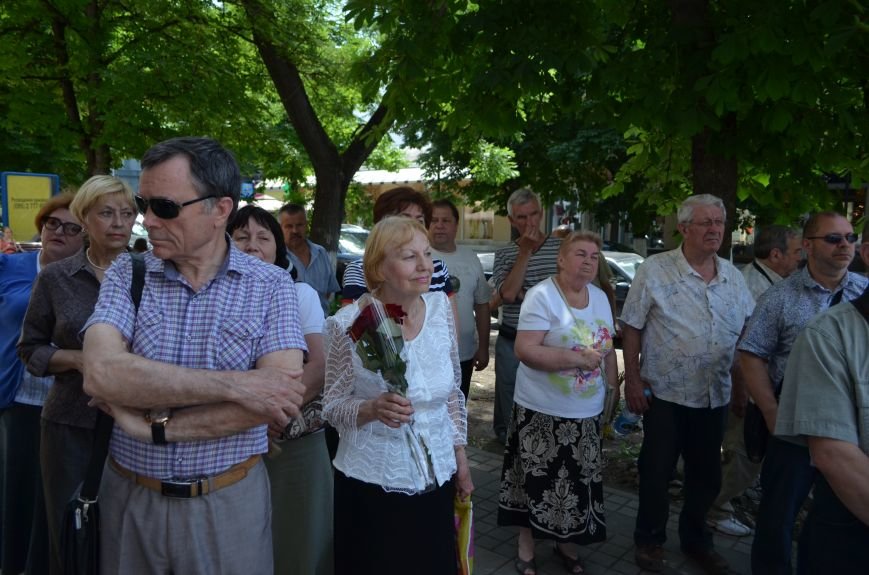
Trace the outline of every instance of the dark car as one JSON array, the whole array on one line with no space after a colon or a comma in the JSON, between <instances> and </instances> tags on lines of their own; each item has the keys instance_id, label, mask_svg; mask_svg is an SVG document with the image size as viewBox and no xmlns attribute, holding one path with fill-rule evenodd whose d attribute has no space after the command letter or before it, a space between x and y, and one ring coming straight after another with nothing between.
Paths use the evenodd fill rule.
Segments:
<instances>
[{"instance_id":1,"label":"dark car","mask_svg":"<svg viewBox=\"0 0 869 575\"><path fill-rule=\"evenodd\" d=\"M367 239L370 232L364 228L355 225L347 224L342 224L336 257L336 275L339 285L343 285L343 277L346 267L350 262L358 260L363 257Z\"/></svg>"}]
</instances>

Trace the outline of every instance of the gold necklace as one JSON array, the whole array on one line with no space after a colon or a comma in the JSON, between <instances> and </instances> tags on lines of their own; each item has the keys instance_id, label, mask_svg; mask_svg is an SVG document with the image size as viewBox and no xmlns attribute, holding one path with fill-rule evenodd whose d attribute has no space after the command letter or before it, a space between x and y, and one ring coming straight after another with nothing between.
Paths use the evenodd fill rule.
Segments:
<instances>
[{"instance_id":1,"label":"gold necklace","mask_svg":"<svg viewBox=\"0 0 869 575\"><path fill-rule=\"evenodd\" d=\"M96 269L101 271L105 271L111 264L111 263L108 265L104 267L99 266L91 259L90 254L90 248L87 248L86 253L86 258L90 265Z\"/></svg>"}]
</instances>

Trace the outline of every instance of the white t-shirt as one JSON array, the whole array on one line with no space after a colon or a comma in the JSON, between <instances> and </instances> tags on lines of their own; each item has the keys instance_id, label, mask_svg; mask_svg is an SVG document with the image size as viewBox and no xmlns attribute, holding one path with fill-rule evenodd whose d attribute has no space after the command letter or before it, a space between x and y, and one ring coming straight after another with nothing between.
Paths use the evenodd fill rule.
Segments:
<instances>
[{"instance_id":1,"label":"white t-shirt","mask_svg":"<svg viewBox=\"0 0 869 575\"><path fill-rule=\"evenodd\" d=\"M295 282L300 321L300 328L303 335L323 333L325 319L320 306L320 299L318 294L309 284L302 282Z\"/></svg>"},{"instance_id":2,"label":"white t-shirt","mask_svg":"<svg viewBox=\"0 0 869 575\"><path fill-rule=\"evenodd\" d=\"M518 331L546 331L543 344L547 346L578 349L592 347L602 352L613 352L612 335L614 331L611 307L604 292L589 283L589 304L583 309L567 308L550 277L528 291L521 308ZM554 416L575 419L593 417L602 412L604 402L606 381L600 368L590 372L574 369L555 372L539 371L521 363L517 372L514 401L530 409Z\"/></svg>"},{"instance_id":3,"label":"white t-shirt","mask_svg":"<svg viewBox=\"0 0 869 575\"><path fill-rule=\"evenodd\" d=\"M475 305L488 302L491 297L491 288L487 282L480 261L472 250L463 246L458 246L455 252L444 252L432 250L433 257L443 260L447 265L453 285L453 291L457 306L459 330L459 353L460 361L465 361L473 358L477 350L477 334L474 310Z\"/></svg>"}]
</instances>

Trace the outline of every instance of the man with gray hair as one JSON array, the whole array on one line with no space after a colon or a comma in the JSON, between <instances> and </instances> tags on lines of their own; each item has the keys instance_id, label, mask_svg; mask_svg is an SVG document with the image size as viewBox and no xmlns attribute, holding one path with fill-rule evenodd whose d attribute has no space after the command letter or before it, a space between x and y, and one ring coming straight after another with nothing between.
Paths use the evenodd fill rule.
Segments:
<instances>
[{"instance_id":1,"label":"man with gray hair","mask_svg":"<svg viewBox=\"0 0 869 575\"><path fill-rule=\"evenodd\" d=\"M100 566L104 573L271 573L273 569L269 480L261 457L268 449L267 424L283 429L292 417L299 417L304 390L301 379L305 341L300 331L296 291L286 271L240 252L226 233L227 223L237 211L241 177L233 155L208 138L177 138L156 144L143 155L140 194L136 199L154 249L144 255L145 272L140 307L134 306L131 290L133 263L127 255L120 256L105 274L96 308L84 328L84 389L95 401L115 418L109 454L99 492L101 509Z\"/></svg>"},{"instance_id":2,"label":"man with gray hair","mask_svg":"<svg viewBox=\"0 0 869 575\"><path fill-rule=\"evenodd\" d=\"M496 436L501 443L506 443L506 436L512 411L516 374L519 362L514 353L514 346L521 305L525 294L529 289L557 272L557 260L561 239L543 234L540 230L542 211L539 197L528 188L520 188L511 194L507 203L508 219L520 236L509 245L496 251L494 259L492 283L503 304L502 317L496 344L495 364L496 380L496 394L494 407L493 428Z\"/></svg>"},{"instance_id":3,"label":"man with gray hair","mask_svg":"<svg viewBox=\"0 0 869 575\"><path fill-rule=\"evenodd\" d=\"M752 461L747 454L744 438L744 418L748 395L739 377L734 382L726 432L723 444L724 454L724 463L722 471L722 487L710 513L709 526L720 532L731 536L742 537L752 534L752 529L735 517L731 500L741 495L756 479L760 471L760 463ZM787 277L797 269L802 256L801 233L794 229L778 225L770 225L759 230L754 243L754 260L743 268L742 272L749 290L756 301L769 287Z\"/></svg>"},{"instance_id":4,"label":"man with gray hair","mask_svg":"<svg viewBox=\"0 0 869 575\"><path fill-rule=\"evenodd\" d=\"M631 412L644 414L644 435L639 461L639 504L634 535L636 563L645 570L660 572L664 567L663 546L669 512L668 484L672 470L680 453L685 465L684 502L679 521L680 549L707 573L728 573L727 561L713 550L712 534L704 520L721 487L721 466L720 453L731 392L731 374L737 340L754 305L742 274L728 261L716 255L726 231L725 210L722 200L707 193L686 198L678 210L678 228L683 238L680 248L648 257L636 273L622 311L626 399Z\"/></svg>"},{"instance_id":5,"label":"man with gray hair","mask_svg":"<svg viewBox=\"0 0 869 575\"><path fill-rule=\"evenodd\" d=\"M771 225L760 229L754 243L754 261L744 267L742 271L749 289L755 300L772 285L796 271L803 256L802 248L801 233L795 229L779 225Z\"/></svg>"}]
</instances>

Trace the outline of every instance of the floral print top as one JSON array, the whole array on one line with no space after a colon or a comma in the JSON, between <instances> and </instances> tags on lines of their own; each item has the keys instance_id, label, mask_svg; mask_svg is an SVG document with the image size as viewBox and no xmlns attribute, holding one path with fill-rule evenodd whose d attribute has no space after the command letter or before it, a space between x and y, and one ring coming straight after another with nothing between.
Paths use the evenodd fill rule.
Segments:
<instances>
[{"instance_id":1,"label":"floral print top","mask_svg":"<svg viewBox=\"0 0 869 575\"><path fill-rule=\"evenodd\" d=\"M527 292L521 311L518 327L519 331L545 331L543 345L573 349L593 348L603 353L613 351L612 336L614 332L612 312L605 294L594 285L589 285L589 304L583 309L567 308L550 277ZM583 418L596 416L602 411L606 386L603 370L599 367L592 371L574 369L551 372L541 371L520 363L517 375L514 399L520 405L546 414L568 418Z\"/></svg>"}]
</instances>

